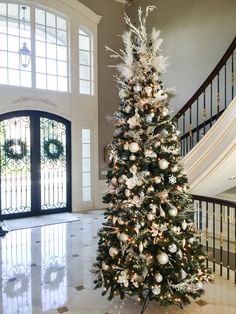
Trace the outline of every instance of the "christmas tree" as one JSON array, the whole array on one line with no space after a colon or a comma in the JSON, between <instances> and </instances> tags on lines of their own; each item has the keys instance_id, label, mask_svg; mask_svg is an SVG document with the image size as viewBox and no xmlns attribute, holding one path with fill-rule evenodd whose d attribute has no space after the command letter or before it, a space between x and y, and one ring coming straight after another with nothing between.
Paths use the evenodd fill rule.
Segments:
<instances>
[{"instance_id":1,"label":"christmas tree","mask_svg":"<svg viewBox=\"0 0 236 314\"><path fill-rule=\"evenodd\" d=\"M170 91L164 87L160 79L160 74L166 71L167 58L162 56L160 48L162 41L159 31L153 29L149 37L146 30L146 22L148 15L155 7L149 6L143 14L141 7L138 12L139 23L137 28L125 14L125 20L129 28L122 36L125 48L117 53L108 48L112 53L111 57L120 58L123 63L116 65L120 75L116 79L119 85L120 106L113 116L115 127L113 139L110 145L110 156L109 169L107 174L108 190L103 202L108 204L105 214L105 222L99 233L98 255L96 265L96 288L103 287L103 294L107 293L110 300L117 295L123 298L128 295L135 295L146 301L143 308L143 312L149 299L157 301L162 305L177 304L181 306L190 302L190 297L195 298L203 294L203 284L212 280L211 271L205 267L205 258L202 246L198 243L191 207L192 202L187 190L187 178L182 168L179 150L179 132L176 128L175 122L168 109L168 98Z\"/></svg>"}]
</instances>

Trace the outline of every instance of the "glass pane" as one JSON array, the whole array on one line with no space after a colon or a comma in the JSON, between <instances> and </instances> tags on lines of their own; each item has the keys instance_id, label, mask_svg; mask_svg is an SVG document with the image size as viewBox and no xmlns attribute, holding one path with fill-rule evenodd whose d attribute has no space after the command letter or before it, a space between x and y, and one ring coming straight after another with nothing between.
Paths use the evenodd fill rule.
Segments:
<instances>
[{"instance_id":1,"label":"glass pane","mask_svg":"<svg viewBox=\"0 0 236 314\"><path fill-rule=\"evenodd\" d=\"M2 17L1 15L0 30L0 32L6 34L7 32L7 27L6 29L7 22L6 17Z\"/></svg>"},{"instance_id":2,"label":"glass pane","mask_svg":"<svg viewBox=\"0 0 236 314\"><path fill-rule=\"evenodd\" d=\"M18 5L16 4L10 4L9 2L8 7L8 16L11 17L18 19L19 15L18 10Z\"/></svg>"},{"instance_id":3,"label":"glass pane","mask_svg":"<svg viewBox=\"0 0 236 314\"><path fill-rule=\"evenodd\" d=\"M90 49L90 42L89 37L81 36L80 34L79 39L79 49L81 49L89 51Z\"/></svg>"},{"instance_id":4,"label":"glass pane","mask_svg":"<svg viewBox=\"0 0 236 314\"><path fill-rule=\"evenodd\" d=\"M91 201L91 188L89 187L87 188L83 188L83 200L84 202L89 201Z\"/></svg>"},{"instance_id":5,"label":"glass pane","mask_svg":"<svg viewBox=\"0 0 236 314\"><path fill-rule=\"evenodd\" d=\"M90 144L90 129L82 129L82 143L86 143Z\"/></svg>"},{"instance_id":6,"label":"glass pane","mask_svg":"<svg viewBox=\"0 0 236 314\"><path fill-rule=\"evenodd\" d=\"M82 144L82 157L85 158L90 158L90 144Z\"/></svg>"},{"instance_id":7,"label":"glass pane","mask_svg":"<svg viewBox=\"0 0 236 314\"><path fill-rule=\"evenodd\" d=\"M7 69L1 68L0 66L0 84L8 84L8 80Z\"/></svg>"},{"instance_id":8,"label":"glass pane","mask_svg":"<svg viewBox=\"0 0 236 314\"><path fill-rule=\"evenodd\" d=\"M61 30L57 30L57 43L61 45L67 45L67 35L66 31Z\"/></svg>"},{"instance_id":9,"label":"glass pane","mask_svg":"<svg viewBox=\"0 0 236 314\"><path fill-rule=\"evenodd\" d=\"M10 19L8 19L8 34L15 35L15 36L19 36L19 33L18 20Z\"/></svg>"},{"instance_id":10,"label":"glass pane","mask_svg":"<svg viewBox=\"0 0 236 314\"><path fill-rule=\"evenodd\" d=\"M57 27L58 29L67 30L67 24L66 20L62 18L57 16Z\"/></svg>"},{"instance_id":11,"label":"glass pane","mask_svg":"<svg viewBox=\"0 0 236 314\"><path fill-rule=\"evenodd\" d=\"M36 40L43 41L47 40L45 39L46 37L46 30L45 26L40 25L36 25Z\"/></svg>"},{"instance_id":12,"label":"glass pane","mask_svg":"<svg viewBox=\"0 0 236 314\"><path fill-rule=\"evenodd\" d=\"M46 75L44 74L40 74L36 73L36 88L43 89L47 89L47 85L46 82L47 84Z\"/></svg>"},{"instance_id":13,"label":"glass pane","mask_svg":"<svg viewBox=\"0 0 236 314\"><path fill-rule=\"evenodd\" d=\"M57 90L57 78L56 76L48 75L47 78L47 88L50 90Z\"/></svg>"},{"instance_id":14,"label":"glass pane","mask_svg":"<svg viewBox=\"0 0 236 314\"><path fill-rule=\"evenodd\" d=\"M55 208L59 208L66 207L67 198L66 191L66 129L65 125L57 121L46 118L40 118L40 127L41 149L41 209L44 210Z\"/></svg>"},{"instance_id":15,"label":"glass pane","mask_svg":"<svg viewBox=\"0 0 236 314\"><path fill-rule=\"evenodd\" d=\"M47 57L52 59L56 59L56 45L54 44L47 44Z\"/></svg>"},{"instance_id":16,"label":"glass pane","mask_svg":"<svg viewBox=\"0 0 236 314\"><path fill-rule=\"evenodd\" d=\"M3 34L0 34L0 49L3 50L7 50L7 35Z\"/></svg>"},{"instance_id":17,"label":"glass pane","mask_svg":"<svg viewBox=\"0 0 236 314\"><path fill-rule=\"evenodd\" d=\"M0 66L3 67L7 67L7 52L1 51L0 52Z\"/></svg>"},{"instance_id":18,"label":"glass pane","mask_svg":"<svg viewBox=\"0 0 236 314\"><path fill-rule=\"evenodd\" d=\"M67 47L59 46L57 46L57 58L58 60L67 61Z\"/></svg>"},{"instance_id":19,"label":"glass pane","mask_svg":"<svg viewBox=\"0 0 236 314\"><path fill-rule=\"evenodd\" d=\"M47 73L50 74L57 75L57 62L55 60L47 59Z\"/></svg>"},{"instance_id":20,"label":"glass pane","mask_svg":"<svg viewBox=\"0 0 236 314\"><path fill-rule=\"evenodd\" d=\"M15 70L9 69L8 73L9 77L9 81L8 81L10 85L18 86L20 85L19 72L20 74L19 70Z\"/></svg>"},{"instance_id":21,"label":"glass pane","mask_svg":"<svg viewBox=\"0 0 236 314\"><path fill-rule=\"evenodd\" d=\"M17 53L13 53L9 52L8 55L8 67L14 69L19 69L19 54Z\"/></svg>"},{"instance_id":22,"label":"glass pane","mask_svg":"<svg viewBox=\"0 0 236 314\"><path fill-rule=\"evenodd\" d=\"M58 61L57 64L58 70L57 68L58 72L58 75L63 76L67 76L67 62Z\"/></svg>"},{"instance_id":23,"label":"glass pane","mask_svg":"<svg viewBox=\"0 0 236 314\"><path fill-rule=\"evenodd\" d=\"M45 11L38 9L36 9L35 12L35 19L37 24L40 24L45 25Z\"/></svg>"},{"instance_id":24,"label":"glass pane","mask_svg":"<svg viewBox=\"0 0 236 314\"><path fill-rule=\"evenodd\" d=\"M23 71L20 72L21 78L21 86L26 87L32 87L31 78L31 72Z\"/></svg>"},{"instance_id":25,"label":"glass pane","mask_svg":"<svg viewBox=\"0 0 236 314\"><path fill-rule=\"evenodd\" d=\"M30 24L26 24L26 23L22 25L22 22L20 25L20 36L23 40L25 38L30 39L31 37L31 33Z\"/></svg>"},{"instance_id":26,"label":"glass pane","mask_svg":"<svg viewBox=\"0 0 236 314\"><path fill-rule=\"evenodd\" d=\"M80 92L81 94L85 94L90 95L91 93L90 85L90 81L88 81L80 80Z\"/></svg>"},{"instance_id":27,"label":"glass pane","mask_svg":"<svg viewBox=\"0 0 236 314\"><path fill-rule=\"evenodd\" d=\"M40 41L36 41L36 48L35 46L36 51L35 52L36 56L45 57L46 57L46 45L45 43Z\"/></svg>"},{"instance_id":28,"label":"glass pane","mask_svg":"<svg viewBox=\"0 0 236 314\"><path fill-rule=\"evenodd\" d=\"M30 193L31 185L30 140L30 117L18 117L6 120L0 122L0 145L1 167L1 174L0 178L1 182L1 210L4 215L16 213L29 212L31 205L31 197ZM16 73L14 73L16 77Z\"/></svg>"},{"instance_id":29,"label":"glass pane","mask_svg":"<svg viewBox=\"0 0 236 314\"><path fill-rule=\"evenodd\" d=\"M89 52L80 50L79 53L79 63L84 65L88 65L89 67L90 63L90 54Z\"/></svg>"},{"instance_id":30,"label":"glass pane","mask_svg":"<svg viewBox=\"0 0 236 314\"><path fill-rule=\"evenodd\" d=\"M57 78L58 82L58 91L65 92L69 91L68 90L68 79L63 77L58 76L60 77Z\"/></svg>"},{"instance_id":31,"label":"glass pane","mask_svg":"<svg viewBox=\"0 0 236 314\"><path fill-rule=\"evenodd\" d=\"M81 29L79 29L79 34L81 35L88 36L88 34L84 31Z\"/></svg>"},{"instance_id":32,"label":"glass pane","mask_svg":"<svg viewBox=\"0 0 236 314\"><path fill-rule=\"evenodd\" d=\"M46 25L52 27L54 27L55 29L56 25L55 15L48 12L46 14Z\"/></svg>"},{"instance_id":33,"label":"glass pane","mask_svg":"<svg viewBox=\"0 0 236 314\"><path fill-rule=\"evenodd\" d=\"M83 187L90 187L91 185L91 173L89 172L87 173L83 173Z\"/></svg>"},{"instance_id":34,"label":"glass pane","mask_svg":"<svg viewBox=\"0 0 236 314\"><path fill-rule=\"evenodd\" d=\"M47 37L46 41L50 43L56 43L56 30L55 28L47 27Z\"/></svg>"},{"instance_id":35,"label":"glass pane","mask_svg":"<svg viewBox=\"0 0 236 314\"><path fill-rule=\"evenodd\" d=\"M0 15L6 16L6 3L0 3Z\"/></svg>"},{"instance_id":36,"label":"glass pane","mask_svg":"<svg viewBox=\"0 0 236 314\"><path fill-rule=\"evenodd\" d=\"M90 80L90 68L91 67L87 66L80 65L79 70L80 68L80 76L79 74L80 79Z\"/></svg>"},{"instance_id":37,"label":"glass pane","mask_svg":"<svg viewBox=\"0 0 236 314\"><path fill-rule=\"evenodd\" d=\"M46 59L38 57L36 59L36 72L45 73L46 73Z\"/></svg>"},{"instance_id":38,"label":"glass pane","mask_svg":"<svg viewBox=\"0 0 236 314\"><path fill-rule=\"evenodd\" d=\"M9 51L18 52L21 47L21 44L20 46L18 37L12 36L8 36L8 49Z\"/></svg>"},{"instance_id":39,"label":"glass pane","mask_svg":"<svg viewBox=\"0 0 236 314\"><path fill-rule=\"evenodd\" d=\"M83 158L82 161L82 171L85 172L90 172L91 169L90 164L90 159L89 158L87 159Z\"/></svg>"}]
</instances>

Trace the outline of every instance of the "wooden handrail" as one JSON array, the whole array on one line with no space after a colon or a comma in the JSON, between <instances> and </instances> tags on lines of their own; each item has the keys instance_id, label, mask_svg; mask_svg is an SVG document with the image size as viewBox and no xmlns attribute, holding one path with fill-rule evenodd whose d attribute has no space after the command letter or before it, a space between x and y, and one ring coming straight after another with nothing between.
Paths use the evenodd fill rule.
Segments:
<instances>
[{"instance_id":1,"label":"wooden handrail","mask_svg":"<svg viewBox=\"0 0 236 314\"><path fill-rule=\"evenodd\" d=\"M227 61L231 54L232 54L236 47L236 36L225 53L219 62L207 78L197 91L195 93L187 102L178 112L176 115L177 120L197 99L204 91L216 76L223 67Z\"/></svg>"},{"instance_id":2,"label":"wooden handrail","mask_svg":"<svg viewBox=\"0 0 236 314\"><path fill-rule=\"evenodd\" d=\"M213 203L217 204L231 207L236 208L236 202L234 202L226 200L215 198L210 197L206 196L192 194L192 196L193 200L197 200L207 202Z\"/></svg>"}]
</instances>

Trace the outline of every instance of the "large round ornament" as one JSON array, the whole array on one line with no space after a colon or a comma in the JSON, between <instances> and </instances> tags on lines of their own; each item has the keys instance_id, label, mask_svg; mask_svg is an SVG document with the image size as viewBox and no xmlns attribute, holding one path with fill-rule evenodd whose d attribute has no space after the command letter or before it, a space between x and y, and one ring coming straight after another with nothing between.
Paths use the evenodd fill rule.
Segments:
<instances>
[{"instance_id":1,"label":"large round ornament","mask_svg":"<svg viewBox=\"0 0 236 314\"><path fill-rule=\"evenodd\" d=\"M109 254L111 257L115 257L118 253L118 249L113 247L112 246L109 250Z\"/></svg>"},{"instance_id":2,"label":"large round ornament","mask_svg":"<svg viewBox=\"0 0 236 314\"><path fill-rule=\"evenodd\" d=\"M164 252L161 252L161 253L157 255L157 259L159 263L159 264L164 265L167 263L168 263L169 257L168 259L168 255Z\"/></svg>"},{"instance_id":3,"label":"large round ornament","mask_svg":"<svg viewBox=\"0 0 236 314\"><path fill-rule=\"evenodd\" d=\"M155 285L152 289L152 293L155 295L159 295L161 291L160 287L156 286Z\"/></svg>"},{"instance_id":4,"label":"large round ornament","mask_svg":"<svg viewBox=\"0 0 236 314\"><path fill-rule=\"evenodd\" d=\"M129 238L129 236L127 234L123 233L121 233L119 237L120 241L125 242L127 242Z\"/></svg>"},{"instance_id":5,"label":"large round ornament","mask_svg":"<svg viewBox=\"0 0 236 314\"><path fill-rule=\"evenodd\" d=\"M160 273L156 273L158 274L155 274L155 279L158 283L162 282L163 278L163 277Z\"/></svg>"},{"instance_id":6,"label":"large round ornament","mask_svg":"<svg viewBox=\"0 0 236 314\"><path fill-rule=\"evenodd\" d=\"M178 213L178 212L177 208L173 207L168 210L168 214L172 217L175 217Z\"/></svg>"},{"instance_id":7,"label":"large round ornament","mask_svg":"<svg viewBox=\"0 0 236 314\"><path fill-rule=\"evenodd\" d=\"M158 161L160 169L164 170L168 168L169 164L169 162L165 159L161 159Z\"/></svg>"},{"instance_id":8,"label":"large round ornament","mask_svg":"<svg viewBox=\"0 0 236 314\"><path fill-rule=\"evenodd\" d=\"M171 253L175 253L177 251L177 247L176 244L173 243L168 246L168 251Z\"/></svg>"},{"instance_id":9,"label":"large round ornament","mask_svg":"<svg viewBox=\"0 0 236 314\"><path fill-rule=\"evenodd\" d=\"M139 147L138 143L135 142L131 142L133 143L130 143L129 147L129 151L132 153L136 153L139 149Z\"/></svg>"}]
</instances>

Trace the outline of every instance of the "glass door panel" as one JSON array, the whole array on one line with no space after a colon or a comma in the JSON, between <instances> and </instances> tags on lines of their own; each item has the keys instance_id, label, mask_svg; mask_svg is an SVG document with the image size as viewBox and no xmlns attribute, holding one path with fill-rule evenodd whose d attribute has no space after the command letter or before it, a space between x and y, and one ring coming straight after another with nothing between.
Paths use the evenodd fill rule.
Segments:
<instances>
[{"instance_id":1,"label":"glass door panel","mask_svg":"<svg viewBox=\"0 0 236 314\"><path fill-rule=\"evenodd\" d=\"M31 153L30 140L30 116L22 116L20 117L16 117L4 120L0 122L0 163L1 161L0 168L1 174L0 178L1 194L1 215L5 215L27 213L31 211L31 161L30 157Z\"/></svg>"}]
</instances>

